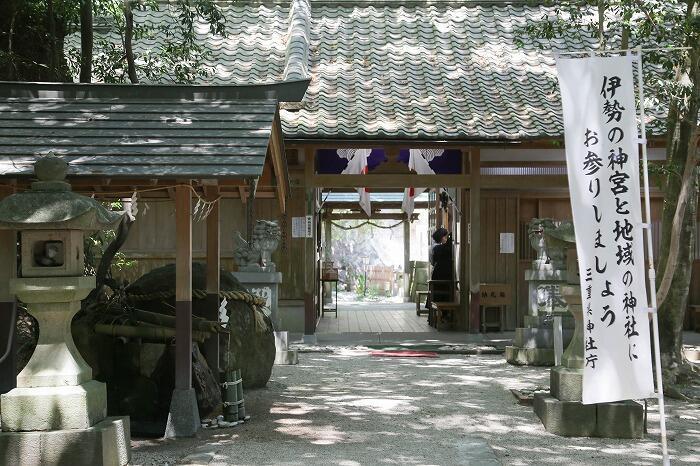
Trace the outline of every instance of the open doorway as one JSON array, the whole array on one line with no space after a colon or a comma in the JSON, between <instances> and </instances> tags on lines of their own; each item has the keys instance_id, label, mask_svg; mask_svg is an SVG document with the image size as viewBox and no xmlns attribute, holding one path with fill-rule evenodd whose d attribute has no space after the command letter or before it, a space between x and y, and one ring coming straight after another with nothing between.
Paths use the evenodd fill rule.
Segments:
<instances>
[{"instance_id":1,"label":"open doorway","mask_svg":"<svg viewBox=\"0 0 700 466\"><path fill-rule=\"evenodd\" d=\"M324 283L324 305L326 309L337 310L337 314L324 312L317 328L317 333L396 333L436 332L428 324L426 315L417 315L415 301L416 291L427 290L429 238L429 206L427 194L416 197L414 214L409 219L401 209L403 192L371 192L372 214L369 218L358 209L359 195L354 192L328 192L323 195L325 208L321 218L322 226L322 266L331 266L338 270L338 282Z\"/></svg>"}]
</instances>

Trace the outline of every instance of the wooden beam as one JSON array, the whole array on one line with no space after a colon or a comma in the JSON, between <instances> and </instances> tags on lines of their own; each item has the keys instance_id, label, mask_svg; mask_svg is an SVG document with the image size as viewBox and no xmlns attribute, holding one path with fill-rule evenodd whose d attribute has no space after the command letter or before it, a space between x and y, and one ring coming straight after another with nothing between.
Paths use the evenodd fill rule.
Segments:
<instances>
[{"instance_id":1,"label":"wooden beam","mask_svg":"<svg viewBox=\"0 0 700 466\"><path fill-rule=\"evenodd\" d=\"M342 209L356 211L362 210L357 203L349 202L338 202L334 201L330 202L326 201L323 205L324 209ZM401 209L402 205L402 202L372 202L372 206L381 209ZM414 209L427 209L429 206L429 202L415 202Z\"/></svg>"},{"instance_id":2,"label":"wooden beam","mask_svg":"<svg viewBox=\"0 0 700 466\"><path fill-rule=\"evenodd\" d=\"M469 187L470 179L462 175L429 175L407 174L356 175L342 174L317 174L312 176L310 186L315 187L346 188L404 188L410 186L420 187L425 186L458 187Z\"/></svg>"},{"instance_id":3,"label":"wooden beam","mask_svg":"<svg viewBox=\"0 0 700 466\"><path fill-rule=\"evenodd\" d=\"M480 204L481 200L480 191L481 174L480 173L480 153L479 149L472 149L470 152L470 176L471 184L469 196L470 203L469 207L470 215L470 224L471 238L469 250L469 274L470 304L469 331L477 334L480 330L480 267L481 263L480 258L481 243L480 238Z\"/></svg>"},{"instance_id":4,"label":"wooden beam","mask_svg":"<svg viewBox=\"0 0 700 466\"><path fill-rule=\"evenodd\" d=\"M218 186L205 186L205 196L207 201L214 202L206 219L206 286L207 296L205 306L204 317L211 321L219 322L219 315L220 267L220 212L221 200L217 200L219 196ZM219 349L219 334L213 334L203 344L202 351L207 363L216 377L220 372Z\"/></svg>"},{"instance_id":5,"label":"wooden beam","mask_svg":"<svg viewBox=\"0 0 700 466\"><path fill-rule=\"evenodd\" d=\"M568 188L568 179L566 175L482 175L480 187L484 189L512 189L517 190L540 189L563 188Z\"/></svg>"},{"instance_id":6,"label":"wooden beam","mask_svg":"<svg viewBox=\"0 0 700 466\"><path fill-rule=\"evenodd\" d=\"M192 220L191 191L189 185L180 184L175 189L176 225L176 321L175 388L182 390L189 390L192 386L191 374L192 368L192 251Z\"/></svg>"},{"instance_id":7,"label":"wooden beam","mask_svg":"<svg viewBox=\"0 0 700 466\"><path fill-rule=\"evenodd\" d=\"M356 213L352 213L339 213L327 214L323 216L324 219L333 220L394 220L398 221L406 219L406 213L387 213L373 212L369 218L365 213L360 212ZM417 220L419 216L418 214L412 214L411 220Z\"/></svg>"},{"instance_id":8,"label":"wooden beam","mask_svg":"<svg viewBox=\"0 0 700 466\"><path fill-rule=\"evenodd\" d=\"M286 211L286 200L288 195L289 183L286 163L285 152L279 119L279 113L276 112L270 137L270 150L277 187L277 197L279 204L280 211L283 215Z\"/></svg>"}]
</instances>

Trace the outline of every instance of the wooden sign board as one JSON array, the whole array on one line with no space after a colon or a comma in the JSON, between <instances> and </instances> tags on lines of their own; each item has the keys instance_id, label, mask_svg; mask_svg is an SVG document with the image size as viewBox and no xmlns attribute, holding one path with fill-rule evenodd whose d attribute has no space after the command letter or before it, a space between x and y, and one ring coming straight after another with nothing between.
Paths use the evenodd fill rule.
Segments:
<instances>
[{"instance_id":1,"label":"wooden sign board","mask_svg":"<svg viewBox=\"0 0 700 466\"><path fill-rule=\"evenodd\" d=\"M482 283L480 286L480 306L495 306L508 305L512 304L511 289L510 285L504 284Z\"/></svg>"}]
</instances>

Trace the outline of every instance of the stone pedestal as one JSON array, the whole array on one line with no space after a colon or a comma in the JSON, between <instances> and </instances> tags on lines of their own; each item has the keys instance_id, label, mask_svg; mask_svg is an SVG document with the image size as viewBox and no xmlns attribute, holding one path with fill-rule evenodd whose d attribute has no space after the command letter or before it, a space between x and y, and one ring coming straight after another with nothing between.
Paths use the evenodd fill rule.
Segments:
<instances>
[{"instance_id":1,"label":"stone pedestal","mask_svg":"<svg viewBox=\"0 0 700 466\"><path fill-rule=\"evenodd\" d=\"M566 304L561 298L559 289L562 284L566 283L567 275L565 271L559 269L552 264L541 260L537 260L533 262L533 268L525 272L525 279L528 283L529 297L529 314L525 316L523 328L516 328L513 345L506 347L506 360L512 364L521 365L550 366L554 364L554 339L553 316L562 316L562 335L564 348L568 345L573 335L574 323L573 318L569 315Z\"/></svg>"},{"instance_id":2,"label":"stone pedestal","mask_svg":"<svg viewBox=\"0 0 700 466\"><path fill-rule=\"evenodd\" d=\"M575 320L575 329L573 337L562 358L562 365L551 369L550 374L550 394L535 394L534 409L547 431L562 436L578 436L616 438L641 438L644 434L644 415L642 405L634 401L630 401L585 405L581 401L583 373L583 318L579 285L564 285L562 289L562 293Z\"/></svg>"},{"instance_id":3,"label":"stone pedestal","mask_svg":"<svg viewBox=\"0 0 700 466\"><path fill-rule=\"evenodd\" d=\"M278 294L279 285L282 281L282 276L281 272L254 271L246 270L242 270L237 272L233 272L234 277L251 293L257 295L267 300L266 304L270 310L274 329L280 328L278 300L279 302L279 292Z\"/></svg>"},{"instance_id":4,"label":"stone pedestal","mask_svg":"<svg viewBox=\"0 0 700 466\"><path fill-rule=\"evenodd\" d=\"M70 330L72 318L79 309L81 302L95 286L95 277L41 277L16 279L10 282L11 292L27 305L29 313L36 317L39 327L39 340L30 360L17 378L17 387L0 397L1 415L0 451L6 452L5 459L20 454L17 464L67 464L120 465L127 464L130 458L129 418L106 418L107 409L105 384L92 380L92 370L76 349Z\"/></svg>"},{"instance_id":5,"label":"stone pedestal","mask_svg":"<svg viewBox=\"0 0 700 466\"><path fill-rule=\"evenodd\" d=\"M288 339L288 332L284 331L274 332L276 351L274 365L294 365L298 364L298 355L296 350L289 350Z\"/></svg>"}]
</instances>

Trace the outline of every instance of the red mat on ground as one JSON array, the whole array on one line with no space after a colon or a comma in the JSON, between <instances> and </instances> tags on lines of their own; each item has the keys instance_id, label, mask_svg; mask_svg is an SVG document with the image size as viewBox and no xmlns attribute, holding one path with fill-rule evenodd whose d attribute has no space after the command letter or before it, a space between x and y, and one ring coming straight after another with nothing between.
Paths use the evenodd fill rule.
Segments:
<instances>
[{"instance_id":1,"label":"red mat on ground","mask_svg":"<svg viewBox=\"0 0 700 466\"><path fill-rule=\"evenodd\" d=\"M407 350L378 350L370 352L370 356L381 357L409 357L432 358L439 358L438 353L434 352L425 351Z\"/></svg>"}]
</instances>

